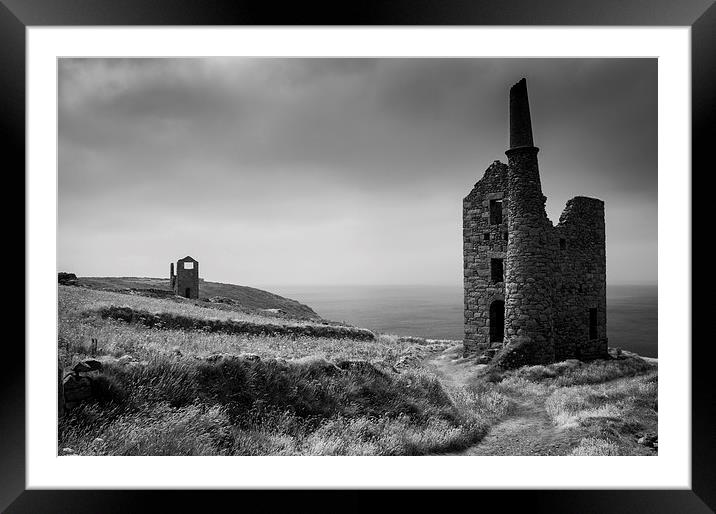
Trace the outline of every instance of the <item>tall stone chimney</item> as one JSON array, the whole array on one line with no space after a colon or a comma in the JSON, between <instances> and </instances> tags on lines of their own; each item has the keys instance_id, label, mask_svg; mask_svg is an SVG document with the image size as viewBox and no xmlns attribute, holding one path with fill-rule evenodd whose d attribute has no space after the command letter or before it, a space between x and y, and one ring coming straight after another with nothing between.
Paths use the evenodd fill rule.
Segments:
<instances>
[{"instance_id":1,"label":"tall stone chimney","mask_svg":"<svg viewBox=\"0 0 716 514\"><path fill-rule=\"evenodd\" d=\"M528 98L526 83L526 79L522 78L519 82L512 86L510 90L509 116L510 122L510 149L522 147L534 147Z\"/></svg>"},{"instance_id":2,"label":"tall stone chimney","mask_svg":"<svg viewBox=\"0 0 716 514\"><path fill-rule=\"evenodd\" d=\"M506 152L508 159L508 170L507 175L509 195L508 240L506 256L505 291L505 343L515 349L516 365L550 362L554 361L553 320L553 271L552 226L545 212L546 197L542 194L537 156L539 149L534 147L526 82L524 77L510 89L510 147Z\"/></svg>"}]
</instances>

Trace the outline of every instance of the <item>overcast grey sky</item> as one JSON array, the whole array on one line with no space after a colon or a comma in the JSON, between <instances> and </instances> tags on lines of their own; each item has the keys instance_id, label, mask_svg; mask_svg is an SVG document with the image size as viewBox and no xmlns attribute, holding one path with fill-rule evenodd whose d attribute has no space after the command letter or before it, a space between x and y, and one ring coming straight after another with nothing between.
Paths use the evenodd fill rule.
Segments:
<instances>
[{"instance_id":1,"label":"overcast grey sky","mask_svg":"<svg viewBox=\"0 0 716 514\"><path fill-rule=\"evenodd\" d=\"M579 195L602 198L606 206L608 284L657 282L657 61L653 59L288 59L207 58L203 59L61 59L59 65L59 184L58 267L82 276L167 276L169 263L188 254L199 260L201 276L207 280L258 286L310 284L440 284L462 286L462 200L493 160L506 161L509 86L526 76L548 217L556 224L567 199Z\"/></svg>"}]
</instances>

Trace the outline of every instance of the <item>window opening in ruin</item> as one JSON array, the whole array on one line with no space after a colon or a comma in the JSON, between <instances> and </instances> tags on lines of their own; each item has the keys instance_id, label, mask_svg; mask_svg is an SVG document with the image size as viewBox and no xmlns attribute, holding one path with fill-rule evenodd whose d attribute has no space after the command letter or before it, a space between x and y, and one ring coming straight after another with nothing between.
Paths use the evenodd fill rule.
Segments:
<instances>
[{"instance_id":1,"label":"window opening in ruin","mask_svg":"<svg viewBox=\"0 0 716 514\"><path fill-rule=\"evenodd\" d=\"M192 262L184 262L183 265L183 269L193 269L194 267L194 263Z\"/></svg>"},{"instance_id":2,"label":"window opening in ruin","mask_svg":"<svg viewBox=\"0 0 716 514\"><path fill-rule=\"evenodd\" d=\"M595 339L598 337L597 332L597 308L589 308L589 339Z\"/></svg>"},{"instance_id":3,"label":"window opening in ruin","mask_svg":"<svg viewBox=\"0 0 716 514\"><path fill-rule=\"evenodd\" d=\"M491 278L493 282L504 282L504 272L503 259L492 258L491 261Z\"/></svg>"},{"instance_id":4,"label":"window opening in ruin","mask_svg":"<svg viewBox=\"0 0 716 514\"><path fill-rule=\"evenodd\" d=\"M191 296L191 288L186 288L185 291L185 296L186 298L190 298Z\"/></svg>"},{"instance_id":5,"label":"window opening in ruin","mask_svg":"<svg viewBox=\"0 0 716 514\"><path fill-rule=\"evenodd\" d=\"M490 306L490 318L489 322L490 326L490 342L503 342L504 336L504 301L500 300L494 300Z\"/></svg>"},{"instance_id":6,"label":"window opening in ruin","mask_svg":"<svg viewBox=\"0 0 716 514\"><path fill-rule=\"evenodd\" d=\"M566 239L562 238L560 238L559 243L561 251L566 249Z\"/></svg>"},{"instance_id":7,"label":"window opening in ruin","mask_svg":"<svg viewBox=\"0 0 716 514\"><path fill-rule=\"evenodd\" d=\"M493 200L490 200L490 224L501 224L503 220L503 207L502 209L503 204L502 200L497 199Z\"/></svg>"},{"instance_id":8,"label":"window opening in ruin","mask_svg":"<svg viewBox=\"0 0 716 514\"><path fill-rule=\"evenodd\" d=\"M503 238L506 242L508 239L508 232L506 231L504 232L503 233Z\"/></svg>"},{"instance_id":9,"label":"window opening in ruin","mask_svg":"<svg viewBox=\"0 0 716 514\"><path fill-rule=\"evenodd\" d=\"M488 241L489 241L490 237L490 234L488 233L484 233L483 236L483 240Z\"/></svg>"}]
</instances>

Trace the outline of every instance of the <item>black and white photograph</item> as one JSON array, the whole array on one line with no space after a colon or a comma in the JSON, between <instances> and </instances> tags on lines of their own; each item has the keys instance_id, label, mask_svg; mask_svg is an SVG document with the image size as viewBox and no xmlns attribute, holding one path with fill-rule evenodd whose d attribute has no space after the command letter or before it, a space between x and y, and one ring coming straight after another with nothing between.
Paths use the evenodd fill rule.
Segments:
<instances>
[{"instance_id":1,"label":"black and white photograph","mask_svg":"<svg viewBox=\"0 0 716 514\"><path fill-rule=\"evenodd\" d=\"M79 58L58 58L57 279L58 456L567 456L658 456L657 159L658 63L656 58L317 58L289 57Z\"/></svg>"},{"instance_id":2,"label":"black and white photograph","mask_svg":"<svg viewBox=\"0 0 716 514\"><path fill-rule=\"evenodd\" d=\"M691 244L709 241L694 225L709 219L702 181L713 167L715 0L593 2L502 0L399 0L351 3L164 0L0 0L0 97L6 191L25 193L22 215L9 195L6 222L6 300L24 307L24 345L6 329L0 405L0 510L4 513L192 512L221 505L264 505L276 511L283 497L294 511L361 507L404 490L413 502L444 492L464 503L538 513L712 513L716 504L712 344L693 329L710 317L698 293L709 284ZM24 241L11 243L8 228L24 216ZM24 258L24 296L13 286Z\"/></svg>"}]
</instances>

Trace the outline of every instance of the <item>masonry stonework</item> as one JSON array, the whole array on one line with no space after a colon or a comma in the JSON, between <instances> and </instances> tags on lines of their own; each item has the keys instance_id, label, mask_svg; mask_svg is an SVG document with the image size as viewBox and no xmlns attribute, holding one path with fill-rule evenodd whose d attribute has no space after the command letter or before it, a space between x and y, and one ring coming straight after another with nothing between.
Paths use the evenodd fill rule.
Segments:
<instances>
[{"instance_id":1,"label":"masonry stonework","mask_svg":"<svg viewBox=\"0 0 716 514\"><path fill-rule=\"evenodd\" d=\"M492 305L494 318L495 309L504 309L505 294L504 280L494 281L492 275L492 264L494 259L505 259L507 246L508 209L506 205L507 177L507 166L496 160L486 171L483 178L463 201L464 220L463 225L464 280L465 349L471 352L483 351L492 347L501 348L502 340L490 342L490 309ZM501 221L496 214L495 209L501 211ZM493 329L493 339L498 339L499 334L495 334Z\"/></svg>"},{"instance_id":2,"label":"masonry stonework","mask_svg":"<svg viewBox=\"0 0 716 514\"><path fill-rule=\"evenodd\" d=\"M170 265L170 285L176 295L182 296L188 298L195 299L199 299L199 276L198 261L189 256L177 261L176 266L176 275L173 262Z\"/></svg>"},{"instance_id":3,"label":"masonry stonework","mask_svg":"<svg viewBox=\"0 0 716 514\"><path fill-rule=\"evenodd\" d=\"M569 201L556 228L548 218L545 209L546 197L542 194L537 156L539 149L534 146L526 85L524 78L510 89L510 147L506 152L508 164L494 161L463 202L464 308L465 333L464 344L466 354L482 354L504 367L548 363L570 358L591 359L607 356L606 319L606 267L604 205L601 200L577 196Z\"/></svg>"}]
</instances>

